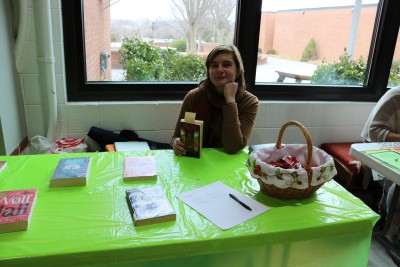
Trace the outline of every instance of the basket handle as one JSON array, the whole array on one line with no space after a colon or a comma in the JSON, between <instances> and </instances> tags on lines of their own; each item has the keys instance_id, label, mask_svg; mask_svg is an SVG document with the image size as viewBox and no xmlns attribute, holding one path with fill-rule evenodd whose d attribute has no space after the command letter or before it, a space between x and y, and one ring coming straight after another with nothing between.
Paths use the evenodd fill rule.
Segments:
<instances>
[{"instance_id":1,"label":"basket handle","mask_svg":"<svg viewBox=\"0 0 400 267\"><path fill-rule=\"evenodd\" d=\"M313 147L313 143L310 135L307 129L300 123L292 120L287 122L281 127L278 137L278 139L276 144L276 148L278 149L282 148L282 137L285 130L288 126L293 125L297 126L300 128L304 135L306 139L307 143L307 157L306 162L304 168L308 171L312 170L311 169L311 163Z\"/></svg>"}]
</instances>

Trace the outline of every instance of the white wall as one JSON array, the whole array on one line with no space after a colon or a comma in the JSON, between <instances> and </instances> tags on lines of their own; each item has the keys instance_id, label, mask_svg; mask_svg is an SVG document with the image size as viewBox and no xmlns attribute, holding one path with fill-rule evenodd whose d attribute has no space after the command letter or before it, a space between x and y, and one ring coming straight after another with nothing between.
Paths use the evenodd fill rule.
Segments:
<instances>
[{"instance_id":1,"label":"white wall","mask_svg":"<svg viewBox=\"0 0 400 267\"><path fill-rule=\"evenodd\" d=\"M136 131L140 137L155 141L168 143L172 135L180 107L181 101L134 102L108 103L101 102L91 103L66 103L65 80L63 62L63 51L60 1L52 0L52 20L57 80L58 106L58 118L57 135L71 137L85 137L92 125L108 130L117 131L124 129L130 129ZM324 142L349 141L359 141L361 130L374 104L370 103L336 102L296 102L262 101L255 127L250 143L275 143L280 129L284 122L291 120L298 120L309 130L316 146ZM25 68L23 77L24 81L25 109L27 116L27 124L29 137L46 134L47 128L43 91L38 73L35 34L35 14L34 9L35 5L31 4L30 19L32 27L26 45L27 51L24 61ZM302 133L294 127L290 127L286 132L283 141L285 143L306 143Z\"/></svg>"},{"instance_id":2,"label":"white wall","mask_svg":"<svg viewBox=\"0 0 400 267\"><path fill-rule=\"evenodd\" d=\"M0 1L0 83L0 116L1 120L0 129L2 138L0 147L3 147L4 151L0 151L0 154L3 153L7 155L11 154L27 134L21 89L18 76L15 65L14 48L14 43L12 29L13 29L11 15L11 1Z\"/></svg>"},{"instance_id":3,"label":"white wall","mask_svg":"<svg viewBox=\"0 0 400 267\"><path fill-rule=\"evenodd\" d=\"M324 142L357 141L361 140L360 136L361 130L373 106L371 103L335 102L336 103L316 102L278 102L262 101L256 121L256 125L249 143L275 143L281 126L288 120L296 120L302 123L309 131L315 145L317 146ZM131 129L136 131L140 137L156 141L168 143L172 135L180 107L180 101L174 102L158 102L134 104L130 103L93 103L88 105L60 104L61 115L60 119L61 133L66 136L83 137L89 130L90 126L94 126L109 130L118 131L125 129ZM285 132L283 142L288 143L305 143L305 139L301 131L296 127L290 127Z\"/></svg>"}]
</instances>

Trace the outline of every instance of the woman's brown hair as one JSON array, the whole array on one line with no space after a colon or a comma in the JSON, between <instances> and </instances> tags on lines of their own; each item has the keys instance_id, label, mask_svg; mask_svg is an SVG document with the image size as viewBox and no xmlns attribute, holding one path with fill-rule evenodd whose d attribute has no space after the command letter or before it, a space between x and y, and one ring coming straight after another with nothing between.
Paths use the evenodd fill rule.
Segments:
<instances>
[{"instance_id":1,"label":"woman's brown hair","mask_svg":"<svg viewBox=\"0 0 400 267\"><path fill-rule=\"evenodd\" d=\"M209 74L209 69L213 61L218 54L223 53L231 53L233 56L234 61L238 70L237 76L235 82L238 83L238 91L241 92L245 90L246 90L246 86L245 82L243 62L239 51L236 46L232 45L220 45L216 47L208 54L206 61L207 74L206 79L199 83L201 85L207 88L208 87L213 86L212 85Z\"/></svg>"}]
</instances>

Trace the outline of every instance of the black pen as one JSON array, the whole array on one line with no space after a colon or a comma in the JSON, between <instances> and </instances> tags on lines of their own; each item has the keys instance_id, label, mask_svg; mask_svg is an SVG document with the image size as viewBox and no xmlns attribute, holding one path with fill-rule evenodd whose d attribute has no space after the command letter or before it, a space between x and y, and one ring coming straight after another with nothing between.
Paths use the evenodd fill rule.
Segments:
<instances>
[{"instance_id":1,"label":"black pen","mask_svg":"<svg viewBox=\"0 0 400 267\"><path fill-rule=\"evenodd\" d=\"M229 196L241 205L248 210L252 211L252 209L247 205L240 200L234 195L230 193L229 192Z\"/></svg>"}]
</instances>

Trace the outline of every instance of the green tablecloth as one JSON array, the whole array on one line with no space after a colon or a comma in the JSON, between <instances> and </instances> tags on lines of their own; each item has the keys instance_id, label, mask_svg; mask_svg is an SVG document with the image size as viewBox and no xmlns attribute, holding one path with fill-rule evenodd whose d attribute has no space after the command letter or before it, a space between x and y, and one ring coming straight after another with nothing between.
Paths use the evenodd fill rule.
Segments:
<instances>
[{"instance_id":1,"label":"green tablecloth","mask_svg":"<svg viewBox=\"0 0 400 267\"><path fill-rule=\"evenodd\" d=\"M260 193L258 183L250 175L245 165L248 155L246 149L235 155L229 155L218 149L205 149L201 159L174 156L171 150L131 152L91 153L52 155L0 156L0 160L8 160L8 166L0 174L0 191L33 188L38 189L38 196L28 231L0 234L0 266L164 266L331 266L367 266L372 229L379 216L334 181L327 182L313 197L303 200L279 200ZM210 183L220 181L270 207L270 211L228 230L223 231L179 200L175 195ZM177 213L177 221L138 227L134 227L125 195L127 189L149 186L160 183ZM88 185L80 187L50 188L48 183L60 157L91 156L92 160ZM155 155L158 172L158 181L144 181L124 182L122 178L124 156Z\"/></svg>"}]
</instances>

